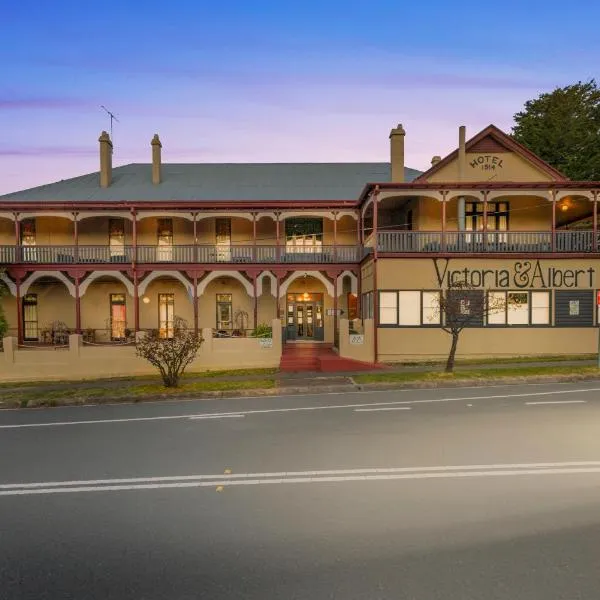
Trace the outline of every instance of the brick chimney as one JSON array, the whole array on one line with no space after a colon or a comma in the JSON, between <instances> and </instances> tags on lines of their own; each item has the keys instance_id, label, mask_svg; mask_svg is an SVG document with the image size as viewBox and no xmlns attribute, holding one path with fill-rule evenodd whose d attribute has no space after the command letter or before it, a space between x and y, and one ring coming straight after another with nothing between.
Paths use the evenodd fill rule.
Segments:
<instances>
[{"instance_id":1,"label":"brick chimney","mask_svg":"<svg viewBox=\"0 0 600 600\"><path fill-rule=\"evenodd\" d=\"M152 152L152 184L161 184L161 151L162 145L159 138L159 134L155 134L151 142Z\"/></svg>"},{"instance_id":2,"label":"brick chimney","mask_svg":"<svg viewBox=\"0 0 600 600\"><path fill-rule=\"evenodd\" d=\"M98 140L100 144L100 186L105 189L111 185L112 177L112 158L113 146L109 134L103 130Z\"/></svg>"},{"instance_id":3,"label":"brick chimney","mask_svg":"<svg viewBox=\"0 0 600 600\"><path fill-rule=\"evenodd\" d=\"M401 123L396 128L391 130L390 135L390 151L391 173L391 178L392 182L404 182L404 151L405 131Z\"/></svg>"}]
</instances>

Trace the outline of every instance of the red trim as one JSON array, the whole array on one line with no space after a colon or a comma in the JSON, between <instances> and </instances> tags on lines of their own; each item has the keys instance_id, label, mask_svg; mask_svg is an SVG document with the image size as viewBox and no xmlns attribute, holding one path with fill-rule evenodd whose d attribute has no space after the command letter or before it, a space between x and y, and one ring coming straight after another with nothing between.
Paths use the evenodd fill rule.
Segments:
<instances>
[{"instance_id":1,"label":"red trim","mask_svg":"<svg viewBox=\"0 0 600 600\"><path fill-rule=\"evenodd\" d=\"M572 259L577 258L598 259L597 252L564 253L560 252L534 253L517 252L513 253L499 253L488 252L482 253L464 252L460 253L446 252L437 252L425 253L414 252L410 253L380 253L379 259L402 258L425 259L438 258L465 259L479 259L483 260L492 259L509 259L513 260L528 259Z\"/></svg>"},{"instance_id":2,"label":"red trim","mask_svg":"<svg viewBox=\"0 0 600 600\"><path fill-rule=\"evenodd\" d=\"M79 287L79 277L75 277L75 309L76 333L81 335L81 301Z\"/></svg>"},{"instance_id":3,"label":"red trim","mask_svg":"<svg viewBox=\"0 0 600 600\"><path fill-rule=\"evenodd\" d=\"M23 311L22 300L20 290L20 279L16 277L15 285L16 283L16 292L15 292L17 307L17 336L18 344L23 344L24 340L23 331Z\"/></svg>"},{"instance_id":4,"label":"red trim","mask_svg":"<svg viewBox=\"0 0 600 600\"><path fill-rule=\"evenodd\" d=\"M465 149L467 152L486 137L490 136L507 149L523 157L555 180L568 181L567 177L559 171L540 158L530 150L505 133L494 125L489 125L465 143ZM456 149L415 179L415 181L424 181L458 157L459 151Z\"/></svg>"},{"instance_id":5,"label":"red trim","mask_svg":"<svg viewBox=\"0 0 600 600\"><path fill-rule=\"evenodd\" d=\"M194 308L193 306L194 312L194 333L197 338L199 331L199 320L198 299L197 292L198 278L194 276L193 281L193 296Z\"/></svg>"}]
</instances>

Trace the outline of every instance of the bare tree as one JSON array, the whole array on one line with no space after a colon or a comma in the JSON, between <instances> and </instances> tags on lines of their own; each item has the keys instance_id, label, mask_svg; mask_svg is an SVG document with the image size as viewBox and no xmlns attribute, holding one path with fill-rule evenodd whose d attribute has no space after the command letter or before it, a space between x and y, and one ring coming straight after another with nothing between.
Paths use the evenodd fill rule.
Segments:
<instances>
[{"instance_id":1,"label":"bare tree","mask_svg":"<svg viewBox=\"0 0 600 600\"><path fill-rule=\"evenodd\" d=\"M475 288L464 282L457 282L445 291L440 291L438 298L441 329L452 336L451 345L445 368L445 372L449 373L453 372L459 337L464 328L474 326L483 326L484 322L488 315L506 310L506 301L496 295L491 296L484 290Z\"/></svg>"},{"instance_id":2,"label":"bare tree","mask_svg":"<svg viewBox=\"0 0 600 600\"><path fill-rule=\"evenodd\" d=\"M186 367L194 360L203 340L193 331L189 329L185 320L179 317L174 318L173 334L172 338L162 337L155 331L151 332L137 342L136 349L137 355L145 359L158 369L163 380L165 387L177 387L181 376L184 372Z\"/></svg>"}]
</instances>

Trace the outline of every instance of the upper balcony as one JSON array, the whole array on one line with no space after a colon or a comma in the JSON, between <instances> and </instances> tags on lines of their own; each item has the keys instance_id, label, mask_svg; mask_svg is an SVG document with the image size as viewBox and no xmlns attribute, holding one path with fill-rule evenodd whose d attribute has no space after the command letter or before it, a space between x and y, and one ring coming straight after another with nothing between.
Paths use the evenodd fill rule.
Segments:
<instances>
[{"instance_id":1,"label":"upper balcony","mask_svg":"<svg viewBox=\"0 0 600 600\"><path fill-rule=\"evenodd\" d=\"M0 247L0 264L42 264L46 265L99 264L238 264L316 264L359 263L364 256L364 248L358 245L340 245L307 247L252 245L160 245L122 246L96 245L92 246L78 245L23 245L15 246L5 245Z\"/></svg>"},{"instance_id":2,"label":"upper balcony","mask_svg":"<svg viewBox=\"0 0 600 600\"><path fill-rule=\"evenodd\" d=\"M476 232L401 231L378 232L377 236L378 252L397 254L472 254L490 253L505 254L574 253L595 253L600 251L600 237L591 230L555 231L530 231Z\"/></svg>"}]
</instances>

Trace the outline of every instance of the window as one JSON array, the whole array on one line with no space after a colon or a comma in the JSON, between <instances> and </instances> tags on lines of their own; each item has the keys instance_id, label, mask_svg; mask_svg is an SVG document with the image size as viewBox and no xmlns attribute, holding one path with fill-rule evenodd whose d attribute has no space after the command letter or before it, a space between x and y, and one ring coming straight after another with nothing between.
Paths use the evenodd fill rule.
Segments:
<instances>
[{"instance_id":1,"label":"window","mask_svg":"<svg viewBox=\"0 0 600 600\"><path fill-rule=\"evenodd\" d=\"M286 247L294 252L309 253L321 251L323 238L323 219L317 218L306 218L300 217L298 218L289 218L285 220Z\"/></svg>"},{"instance_id":2,"label":"window","mask_svg":"<svg viewBox=\"0 0 600 600\"><path fill-rule=\"evenodd\" d=\"M124 294L110 294L110 314L111 340L118 340L126 338L125 332L126 326L126 300Z\"/></svg>"},{"instance_id":3,"label":"window","mask_svg":"<svg viewBox=\"0 0 600 600\"><path fill-rule=\"evenodd\" d=\"M215 231L217 250L217 261L222 262L231 262L231 218L215 218Z\"/></svg>"},{"instance_id":4,"label":"window","mask_svg":"<svg viewBox=\"0 0 600 600\"><path fill-rule=\"evenodd\" d=\"M406 326L411 325L421 325L421 291L398 291L399 301L399 315L398 324Z\"/></svg>"},{"instance_id":5,"label":"window","mask_svg":"<svg viewBox=\"0 0 600 600\"><path fill-rule=\"evenodd\" d=\"M434 326L440 324L440 309L439 296L440 292L436 291L402 290L403 291L380 292L379 325L410 326Z\"/></svg>"},{"instance_id":6,"label":"window","mask_svg":"<svg viewBox=\"0 0 600 600\"><path fill-rule=\"evenodd\" d=\"M229 330L233 328L232 294L216 294L216 321L217 329L222 329Z\"/></svg>"},{"instance_id":7,"label":"window","mask_svg":"<svg viewBox=\"0 0 600 600\"><path fill-rule=\"evenodd\" d=\"M434 291L431 292L427 291L422 291L422 312L421 323L424 325L439 325L441 320L440 299L440 292Z\"/></svg>"},{"instance_id":8,"label":"window","mask_svg":"<svg viewBox=\"0 0 600 600\"><path fill-rule=\"evenodd\" d=\"M506 325L510 326L517 325L550 325L550 291L492 291L487 294L488 309L487 320L487 325Z\"/></svg>"},{"instance_id":9,"label":"window","mask_svg":"<svg viewBox=\"0 0 600 600\"><path fill-rule=\"evenodd\" d=\"M22 301L23 309L23 323L24 339L28 341L37 341L39 336L38 331L38 307L37 294L26 294Z\"/></svg>"},{"instance_id":10,"label":"window","mask_svg":"<svg viewBox=\"0 0 600 600\"><path fill-rule=\"evenodd\" d=\"M169 262L173 260L173 221L169 218L157 219L157 262Z\"/></svg>"},{"instance_id":11,"label":"window","mask_svg":"<svg viewBox=\"0 0 600 600\"><path fill-rule=\"evenodd\" d=\"M20 224L21 245L24 246L22 250L23 254L22 258L24 262L35 262L37 259L37 251L34 247L36 244L36 221L32 218L27 219L23 219Z\"/></svg>"},{"instance_id":12,"label":"window","mask_svg":"<svg viewBox=\"0 0 600 600\"><path fill-rule=\"evenodd\" d=\"M594 290L555 290L555 325L562 327L585 327L593 325L593 318L595 299Z\"/></svg>"},{"instance_id":13,"label":"window","mask_svg":"<svg viewBox=\"0 0 600 600\"><path fill-rule=\"evenodd\" d=\"M124 219L109 219L109 250L111 258L117 256L121 257L125 255L125 250Z\"/></svg>"},{"instance_id":14,"label":"window","mask_svg":"<svg viewBox=\"0 0 600 600\"><path fill-rule=\"evenodd\" d=\"M159 316L159 336L162 338L173 338L174 318L174 294L158 294Z\"/></svg>"},{"instance_id":15,"label":"window","mask_svg":"<svg viewBox=\"0 0 600 600\"><path fill-rule=\"evenodd\" d=\"M484 307L485 297L483 290L476 290L450 289L445 293L444 318L445 324L450 327L479 327L483 326Z\"/></svg>"},{"instance_id":16,"label":"window","mask_svg":"<svg viewBox=\"0 0 600 600\"><path fill-rule=\"evenodd\" d=\"M398 292L383 292L379 292L379 325L398 325Z\"/></svg>"},{"instance_id":17,"label":"window","mask_svg":"<svg viewBox=\"0 0 600 600\"><path fill-rule=\"evenodd\" d=\"M509 202L489 202L487 208L487 227L488 231L508 231ZM465 202L465 227L467 231L482 231L484 222L483 215L483 202Z\"/></svg>"}]
</instances>

